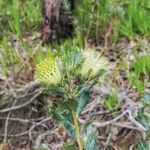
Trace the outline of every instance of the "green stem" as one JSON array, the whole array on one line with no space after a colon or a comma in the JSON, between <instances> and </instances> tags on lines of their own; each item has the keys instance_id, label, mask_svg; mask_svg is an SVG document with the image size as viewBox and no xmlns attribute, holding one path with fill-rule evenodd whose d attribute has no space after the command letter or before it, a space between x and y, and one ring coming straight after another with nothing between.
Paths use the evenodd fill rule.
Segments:
<instances>
[{"instance_id":1,"label":"green stem","mask_svg":"<svg viewBox=\"0 0 150 150\"><path fill-rule=\"evenodd\" d=\"M77 113L73 111L72 113L73 113L74 127L75 127L77 142L78 142L79 150L83 150L83 146L82 141L80 135L80 130L78 121L78 117Z\"/></svg>"}]
</instances>

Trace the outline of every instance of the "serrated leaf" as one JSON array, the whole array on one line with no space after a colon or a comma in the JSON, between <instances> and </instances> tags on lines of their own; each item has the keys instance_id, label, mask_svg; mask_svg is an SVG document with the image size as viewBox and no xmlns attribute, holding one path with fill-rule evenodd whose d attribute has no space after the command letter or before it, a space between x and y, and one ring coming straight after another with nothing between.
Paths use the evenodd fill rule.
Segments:
<instances>
[{"instance_id":1,"label":"serrated leaf","mask_svg":"<svg viewBox=\"0 0 150 150\"><path fill-rule=\"evenodd\" d=\"M95 119L91 117L92 118L89 118L86 122L83 127L83 131L85 134L87 129Z\"/></svg>"},{"instance_id":2,"label":"serrated leaf","mask_svg":"<svg viewBox=\"0 0 150 150\"><path fill-rule=\"evenodd\" d=\"M77 100L78 102L78 106L77 111L79 117L81 114L81 113L85 107L88 103L90 99L90 94L89 90L85 90L78 96Z\"/></svg>"},{"instance_id":3,"label":"serrated leaf","mask_svg":"<svg viewBox=\"0 0 150 150\"><path fill-rule=\"evenodd\" d=\"M61 102L59 102L57 103L58 107L58 110L60 113L65 111L66 110L70 112L72 112L72 110L75 111L77 110L78 105L77 101L70 99L69 100Z\"/></svg>"},{"instance_id":4,"label":"serrated leaf","mask_svg":"<svg viewBox=\"0 0 150 150\"><path fill-rule=\"evenodd\" d=\"M62 49L62 54L61 58L63 63L62 62L62 67L63 73L66 73L67 75L76 76L78 73L78 71L81 67L82 61L82 57L81 52L75 49L70 49L66 48L68 49Z\"/></svg>"},{"instance_id":5,"label":"serrated leaf","mask_svg":"<svg viewBox=\"0 0 150 150\"><path fill-rule=\"evenodd\" d=\"M85 150L99 150L99 149L96 143L96 135L93 130L92 126L91 125L87 127L86 137L85 146L84 144Z\"/></svg>"},{"instance_id":6,"label":"serrated leaf","mask_svg":"<svg viewBox=\"0 0 150 150\"><path fill-rule=\"evenodd\" d=\"M148 130L150 127L149 123L149 119L145 114L145 107L140 108L138 110L138 114L137 119L140 123L144 125L144 128L145 126Z\"/></svg>"},{"instance_id":7,"label":"serrated leaf","mask_svg":"<svg viewBox=\"0 0 150 150\"><path fill-rule=\"evenodd\" d=\"M150 106L150 95L149 94L145 94L147 95L144 95L144 104L145 104L149 106Z\"/></svg>"},{"instance_id":8,"label":"serrated leaf","mask_svg":"<svg viewBox=\"0 0 150 150\"><path fill-rule=\"evenodd\" d=\"M73 122L73 117L71 112L65 112L67 111L63 112L59 112L59 111L55 105L52 109L51 113L54 119L58 122L63 124L67 131L71 134L74 139L76 134L75 133Z\"/></svg>"}]
</instances>

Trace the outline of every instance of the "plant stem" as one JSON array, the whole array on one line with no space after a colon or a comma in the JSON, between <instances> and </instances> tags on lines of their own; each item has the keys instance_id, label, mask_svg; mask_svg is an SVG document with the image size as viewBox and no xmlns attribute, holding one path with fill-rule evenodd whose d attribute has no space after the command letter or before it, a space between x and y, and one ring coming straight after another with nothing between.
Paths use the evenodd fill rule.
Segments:
<instances>
[{"instance_id":1,"label":"plant stem","mask_svg":"<svg viewBox=\"0 0 150 150\"><path fill-rule=\"evenodd\" d=\"M75 128L77 141L79 146L79 150L83 150L83 146L82 141L80 135L80 130L78 121L78 117L77 113L73 111L72 113L73 113L74 126Z\"/></svg>"}]
</instances>

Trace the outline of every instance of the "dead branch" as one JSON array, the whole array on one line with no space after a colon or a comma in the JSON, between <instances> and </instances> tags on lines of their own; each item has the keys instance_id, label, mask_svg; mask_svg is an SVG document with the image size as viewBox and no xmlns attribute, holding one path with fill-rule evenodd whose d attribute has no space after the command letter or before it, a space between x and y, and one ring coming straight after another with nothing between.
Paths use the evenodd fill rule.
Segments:
<instances>
[{"instance_id":1,"label":"dead branch","mask_svg":"<svg viewBox=\"0 0 150 150\"><path fill-rule=\"evenodd\" d=\"M29 131L29 137L32 142L35 143L35 142L32 137L32 130L36 127L44 123L45 122L46 122L52 119L53 118L48 118L44 119L38 123L34 125L32 125Z\"/></svg>"},{"instance_id":2,"label":"dead branch","mask_svg":"<svg viewBox=\"0 0 150 150\"><path fill-rule=\"evenodd\" d=\"M24 107L25 107L30 104L35 100L36 100L36 98L42 94L42 90L40 89L37 94L36 94L27 102L20 105L9 108L4 109L0 110L0 113L4 113L16 110L20 109Z\"/></svg>"},{"instance_id":3,"label":"dead branch","mask_svg":"<svg viewBox=\"0 0 150 150\"><path fill-rule=\"evenodd\" d=\"M136 121L132 115L130 110L127 110L123 112L115 118L111 120L103 122L94 122L92 123L94 126L99 128L102 127L112 124L113 124L124 116L127 115L127 116L130 120L133 124L134 122L134 125L138 127L138 130L142 131L146 131L147 129L138 122Z\"/></svg>"},{"instance_id":4,"label":"dead branch","mask_svg":"<svg viewBox=\"0 0 150 150\"><path fill-rule=\"evenodd\" d=\"M4 134L4 138L3 142L6 143L7 141L8 129L9 119L11 115L12 111L9 111L9 112L6 119L5 124ZM15 106L14 105L16 104L16 98L13 103L11 108Z\"/></svg>"},{"instance_id":5,"label":"dead branch","mask_svg":"<svg viewBox=\"0 0 150 150\"><path fill-rule=\"evenodd\" d=\"M9 118L9 121L13 121L25 123L30 123L35 124L37 120L38 121L39 120L40 122L43 118L34 119L26 120L28 119L15 118ZM8 118L4 117L0 117L0 120L6 120Z\"/></svg>"}]
</instances>

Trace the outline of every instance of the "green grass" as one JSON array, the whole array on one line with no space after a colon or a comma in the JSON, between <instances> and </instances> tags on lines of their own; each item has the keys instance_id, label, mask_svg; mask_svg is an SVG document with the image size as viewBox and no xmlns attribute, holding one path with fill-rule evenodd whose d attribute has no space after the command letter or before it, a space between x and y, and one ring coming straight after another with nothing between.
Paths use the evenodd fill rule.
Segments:
<instances>
[{"instance_id":1,"label":"green grass","mask_svg":"<svg viewBox=\"0 0 150 150\"><path fill-rule=\"evenodd\" d=\"M2 40L2 35L6 33L6 32L10 32L16 35L18 35L22 34L26 32L34 31L38 31L39 29L41 19L42 11L42 2L39 0L24 0L26 1L20 0L6 0L4 1L0 1L0 11L1 9L0 16L0 29L2 32L0 33L0 37Z\"/></svg>"},{"instance_id":2,"label":"green grass","mask_svg":"<svg viewBox=\"0 0 150 150\"><path fill-rule=\"evenodd\" d=\"M118 104L118 93L117 95L118 91L116 88L111 88L109 94L106 98L104 102L104 107L105 105L106 109L111 110L115 108L117 108Z\"/></svg>"},{"instance_id":3,"label":"green grass","mask_svg":"<svg viewBox=\"0 0 150 150\"><path fill-rule=\"evenodd\" d=\"M129 75L129 79L131 80L132 86L136 88L139 93L144 93L145 89L145 88L147 84L150 79L150 55L144 55L146 56L141 56L136 58L136 60L133 64L132 66L132 70Z\"/></svg>"},{"instance_id":4,"label":"green grass","mask_svg":"<svg viewBox=\"0 0 150 150\"><path fill-rule=\"evenodd\" d=\"M77 4L74 12L76 21L75 20L76 27L76 31L77 35L83 37L100 39L104 39L105 35L110 27L110 35L111 41L116 42L120 37L124 36L130 39L137 35L147 36L150 35L150 1L146 0L134 0L130 1L122 0L102 0L104 1L94 0L90 1L88 0L84 0ZM26 32L35 31L39 31L42 13L42 0L6 0L4 1L0 1L0 31L1 29L0 38L4 32L4 31L8 32L8 31L18 35L22 34Z\"/></svg>"},{"instance_id":5,"label":"green grass","mask_svg":"<svg viewBox=\"0 0 150 150\"><path fill-rule=\"evenodd\" d=\"M98 32L103 31L98 29L102 29L104 27L105 19L107 14L106 11L108 11L104 8L106 8L106 0L101 1L101 3L99 3L99 0L92 1L86 0L84 0L76 7L75 14L76 19L77 23L78 29L85 37L85 35L91 37L96 36L96 32Z\"/></svg>"},{"instance_id":6,"label":"green grass","mask_svg":"<svg viewBox=\"0 0 150 150\"><path fill-rule=\"evenodd\" d=\"M136 34L149 35L150 31L150 25L149 27L150 21L150 11L149 6L150 8L150 2L145 0L139 1L141 0L132 0L128 5L127 9L126 7L125 10L125 19L122 23L121 27L121 31L122 35L124 35L130 38L131 37L132 37Z\"/></svg>"},{"instance_id":7,"label":"green grass","mask_svg":"<svg viewBox=\"0 0 150 150\"><path fill-rule=\"evenodd\" d=\"M130 1L120 0L107 0L99 1L95 0L91 1L87 0L83 0L76 9L76 13L77 25L79 25L78 31L79 30L80 31L82 35L86 36L89 38L95 38L97 33L99 34L99 38L104 38L104 37L107 32L109 28L110 23L111 25L111 32L110 36L112 41L115 42L120 38L118 37L126 37L130 39L137 35L146 36L150 35L150 1L144 0L134 0Z\"/></svg>"},{"instance_id":8,"label":"green grass","mask_svg":"<svg viewBox=\"0 0 150 150\"><path fill-rule=\"evenodd\" d=\"M12 72L15 70L11 69L10 71L10 68L14 68L11 66L17 63L19 63L21 57L19 55L11 46L11 44L7 38L5 36L1 42L0 48L1 50L2 55L2 59L0 59L0 74L8 75L11 70Z\"/></svg>"}]
</instances>

